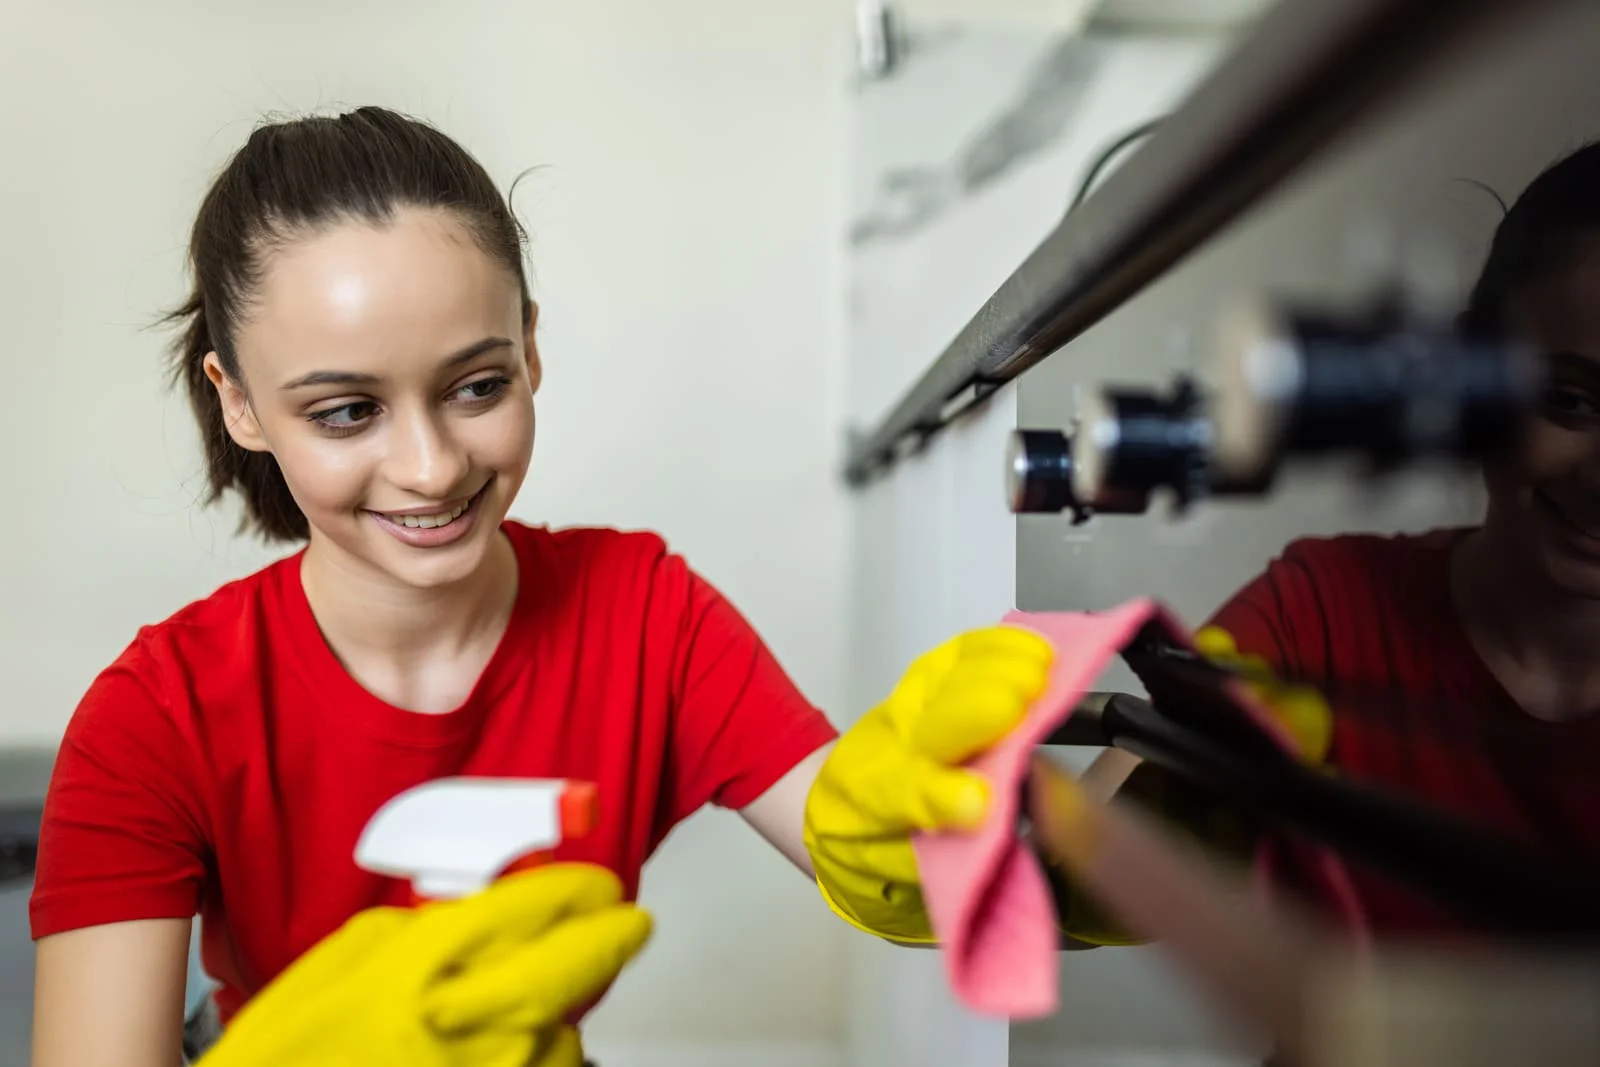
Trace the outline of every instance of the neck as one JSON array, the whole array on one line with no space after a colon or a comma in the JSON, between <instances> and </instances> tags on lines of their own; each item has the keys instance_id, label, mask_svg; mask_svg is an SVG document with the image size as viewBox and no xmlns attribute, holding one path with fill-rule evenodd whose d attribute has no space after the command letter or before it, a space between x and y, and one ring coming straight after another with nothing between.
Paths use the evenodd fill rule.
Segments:
<instances>
[{"instance_id":1,"label":"neck","mask_svg":"<svg viewBox=\"0 0 1600 1067\"><path fill-rule=\"evenodd\" d=\"M479 568L460 582L438 587L416 588L401 583L314 534L301 563L301 581L316 621L330 647L343 659L353 656L394 661L420 661L453 656L503 632L516 596L518 576L514 549L502 532Z\"/></svg>"},{"instance_id":2,"label":"neck","mask_svg":"<svg viewBox=\"0 0 1600 1067\"><path fill-rule=\"evenodd\" d=\"M1468 535L1458 547L1451 562L1451 587L1455 606L1470 639L1496 676L1529 713L1541 719L1569 719L1582 717L1600 704L1600 614L1600 601L1576 597L1556 587L1542 571L1525 563L1526 554L1501 543L1490 523Z\"/></svg>"}]
</instances>

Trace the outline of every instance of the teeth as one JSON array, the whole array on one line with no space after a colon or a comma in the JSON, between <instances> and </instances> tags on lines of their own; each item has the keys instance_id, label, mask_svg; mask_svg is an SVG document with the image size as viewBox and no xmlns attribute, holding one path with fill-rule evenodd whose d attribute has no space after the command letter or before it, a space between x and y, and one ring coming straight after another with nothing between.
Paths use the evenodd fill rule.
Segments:
<instances>
[{"instance_id":1,"label":"teeth","mask_svg":"<svg viewBox=\"0 0 1600 1067\"><path fill-rule=\"evenodd\" d=\"M447 525L455 520L467 510L470 502L460 505L451 511L430 515L417 515L395 516L391 517L396 523L410 528L430 529Z\"/></svg>"}]
</instances>

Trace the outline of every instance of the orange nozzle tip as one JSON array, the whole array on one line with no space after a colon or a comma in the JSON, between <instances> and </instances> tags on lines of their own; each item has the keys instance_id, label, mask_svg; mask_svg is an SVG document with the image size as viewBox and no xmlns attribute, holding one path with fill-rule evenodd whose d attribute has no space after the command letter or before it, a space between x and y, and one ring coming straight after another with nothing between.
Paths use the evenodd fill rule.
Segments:
<instances>
[{"instance_id":1,"label":"orange nozzle tip","mask_svg":"<svg viewBox=\"0 0 1600 1067\"><path fill-rule=\"evenodd\" d=\"M563 840L583 838L592 832L598 820L598 803L597 788L593 783L575 782L567 785L559 800L559 821Z\"/></svg>"}]
</instances>

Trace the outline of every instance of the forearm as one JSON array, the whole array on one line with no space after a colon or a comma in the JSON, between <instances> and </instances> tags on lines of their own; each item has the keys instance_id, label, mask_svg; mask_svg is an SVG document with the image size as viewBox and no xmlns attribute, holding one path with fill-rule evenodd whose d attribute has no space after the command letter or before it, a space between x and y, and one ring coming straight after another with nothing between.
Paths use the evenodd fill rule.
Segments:
<instances>
[{"instance_id":1,"label":"forearm","mask_svg":"<svg viewBox=\"0 0 1600 1067\"><path fill-rule=\"evenodd\" d=\"M804 842L804 825L807 797L820 769L834 746L831 742L804 759L759 797L740 811L741 817L800 871L809 880L815 877L812 860Z\"/></svg>"},{"instance_id":2,"label":"forearm","mask_svg":"<svg viewBox=\"0 0 1600 1067\"><path fill-rule=\"evenodd\" d=\"M1098 803L1105 803L1114 798L1143 761L1137 756L1118 748L1107 748L1097 755L1078 780L1080 787L1089 798Z\"/></svg>"},{"instance_id":3,"label":"forearm","mask_svg":"<svg viewBox=\"0 0 1600 1067\"><path fill-rule=\"evenodd\" d=\"M177 1067L182 1062L181 1037L190 920L165 919L111 924L43 938L37 945L32 1067Z\"/></svg>"}]
</instances>

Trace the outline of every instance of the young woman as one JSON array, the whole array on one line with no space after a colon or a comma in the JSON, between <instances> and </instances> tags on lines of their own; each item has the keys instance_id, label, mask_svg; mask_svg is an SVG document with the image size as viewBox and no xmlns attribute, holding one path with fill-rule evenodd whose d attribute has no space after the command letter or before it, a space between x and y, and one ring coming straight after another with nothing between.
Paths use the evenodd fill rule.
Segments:
<instances>
[{"instance_id":1,"label":"young woman","mask_svg":"<svg viewBox=\"0 0 1600 1067\"><path fill-rule=\"evenodd\" d=\"M1360 534L1297 541L1215 614L1213 624L1230 635L1240 652L1261 657L1279 673L1327 688L1334 698L1329 762L1344 776L1409 793L1483 826L1575 861L1600 864L1600 556L1600 146L1587 146L1558 162L1532 182L1503 218L1459 325L1484 339L1516 335L1538 346L1548 367L1537 410L1515 455L1484 470L1489 506L1480 526L1393 537ZM1431 902L1363 868L1351 868L1357 891L1376 930L1406 936L1449 935L1456 921ZM1381 706L1339 699L1339 686L1392 694ZM1132 763L1120 754L1107 754L1107 763Z\"/></svg>"},{"instance_id":2,"label":"young woman","mask_svg":"<svg viewBox=\"0 0 1600 1067\"><path fill-rule=\"evenodd\" d=\"M190 917L202 916L202 955L225 1020L311 946L366 908L406 902L406 886L356 869L351 850L368 817L401 790L443 775L566 777L597 783L600 824L558 857L613 871L632 900L643 863L672 827L708 802L738 810L759 833L817 880L833 910L870 931L916 942L928 937L907 836L913 828L971 824L988 802L981 780L953 767L1002 735L1043 685L1050 651L1025 632L998 628L966 635L917 662L888 702L866 715L841 743L735 609L652 534L527 526L505 518L531 461L540 363L518 225L485 172L461 147L428 126L378 108L260 127L219 176L200 209L189 248L195 290L174 317L184 328L174 365L199 421L212 497L236 491L255 532L303 549L146 629L91 686L66 731L48 798L31 913L37 952L35 1067L169 1067L176 1059Z\"/></svg>"}]
</instances>

